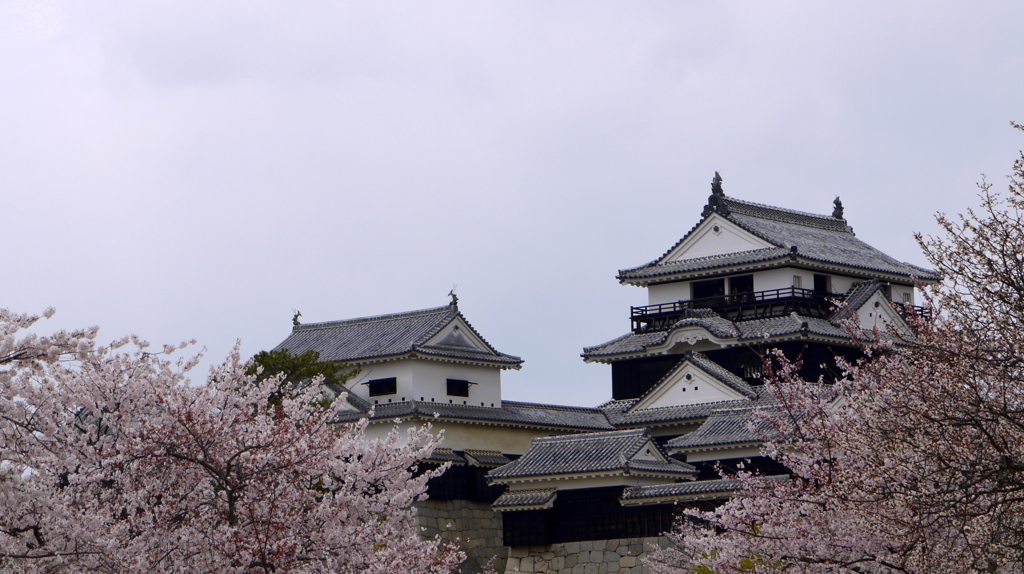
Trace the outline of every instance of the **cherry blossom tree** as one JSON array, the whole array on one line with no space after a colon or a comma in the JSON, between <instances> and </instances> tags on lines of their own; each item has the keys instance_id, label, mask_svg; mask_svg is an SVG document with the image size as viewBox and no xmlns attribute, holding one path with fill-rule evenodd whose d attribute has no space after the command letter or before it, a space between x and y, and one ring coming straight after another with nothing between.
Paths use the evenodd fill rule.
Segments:
<instances>
[{"instance_id":1,"label":"cherry blossom tree","mask_svg":"<svg viewBox=\"0 0 1024 574\"><path fill-rule=\"evenodd\" d=\"M847 377L830 387L801 381L798 366L777 354L768 384L782 407L757 415L766 428L764 453L786 464L792 475L780 480L740 473L741 492L713 512L693 512L672 536L673 546L655 553L649 564L653 572L850 572L911 573L1024 572L1024 154L1016 162L1005 194L981 182L981 207L955 219L938 215L944 238L917 237L931 264L941 272L944 283L925 289L935 319L914 321L914 338L901 340L898 333L859 333L868 337L867 360L845 366Z\"/></svg>"},{"instance_id":2,"label":"cherry blossom tree","mask_svg":"<svg viewBox=\"0 0 1024 574\"><path fill-rule=\"evenodd\" d=\"M388 572L443 573L452 571L464 557L457 547L419 538L413 503L423 496L431 472L415 475L413 468L437 446L425 427L402 437L395 430L384 440L370 441L363 436L367 421L343 427L329 425L332 411L318 403L318 385L307 385L282 397L279 377L256 380L235 350L203 386L191 386L185 375L198 359L169 360L179 346L152 352L146 343L130 337L102 347L95 344L96 329L43 336L24 334L40 317L0 312L0 572L175 572L250 573Z\"/></svg>"}]
</instances>

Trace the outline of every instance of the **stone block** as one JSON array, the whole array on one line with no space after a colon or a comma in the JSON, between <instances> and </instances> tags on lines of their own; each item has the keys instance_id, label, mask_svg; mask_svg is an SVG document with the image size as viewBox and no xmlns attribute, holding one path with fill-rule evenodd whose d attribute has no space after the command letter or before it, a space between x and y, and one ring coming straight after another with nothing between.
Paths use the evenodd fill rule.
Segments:
<instances>
[{"instance_id":1,"label":"stone block","mask_svg":"<svg viewBox=\"0 0 1024 574\"><path fill-rule=\"evenodd\" d=\"M520 558L515 557L511 557L507 559L506 571L516 571L520 570Z\"/></svg>"},{"instance_id":2,"label":"stone block","mask_svg":"<svg viewBox=\"0 0 1024 574\"><path fill-rule=\"evenodd\" d=\"M579 553L572 553L564 557L565 565L566 568L572 568L576 566L579 562Z\"/></svg>"},{"instance_id":3,"label":"stone block","mask_svg":"<svg viewBox=\"0 0 1024 574\"><path fill-rule=\"evenodd\" d=\"M566 567L566 558L561 556L551 558L549 565L549 569L559 571Z\"/></svg>"},{"instance_id":4,"label":"stone block","mask_svg":"<svg viewBox=\"0 0 1024 574\"><path fill-rule=\"evenodd\" d=\"M583 574L600 574L599 564L595 563L590 563L585 565L583 572Z\"/></svg>"},{"instance_id":5,"label":"stone block","mask_svg":"<svg viewBox=\"0 0 1024 574\"><path fill-rule=\"evenodd\" d=\"M575 554L581 551L581 547L579 542L569 542L562 545L565 550L566 554Z\"/></svg>"},{"instance_id":6,"label":"stone block","mask_svg":"<svg viewBox=\"0 0 1024 574\"><path fill-rule=\"evenodd\" d=\"M622 567L629 568L633 567L637 565L637 558L633 556L622 556L619 560L619 566Z\"/></svg>"},{"instance_id":7,"label":"stone block","mask_svg":"<svg viewBox=\"0 0 1024 574\"><path fill-rule=\"evenodd\" d=\"M519 567L521 572L534 572L534 565L535 559L531 556L521 558Z\"/></svg>"},{"instance_id":8,"label":"stone block","mask_svg":"<svg viewBox=\"0 0 1024 574\"><path fill-rule=\"evenodd\" d=\"M581 564L577 564L571 570L572 574L584 574L585 565Z\"/></svg>"}]
</instances>

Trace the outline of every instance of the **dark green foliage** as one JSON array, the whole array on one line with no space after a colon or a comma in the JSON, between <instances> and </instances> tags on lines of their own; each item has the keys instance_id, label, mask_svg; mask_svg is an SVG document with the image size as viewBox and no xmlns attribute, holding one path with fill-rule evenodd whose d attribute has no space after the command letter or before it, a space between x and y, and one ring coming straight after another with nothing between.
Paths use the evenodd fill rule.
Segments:
<instances>
[{"instance_id":1,"label":"dark green foliage","mask_svg":"<svg viewBox=\"0 0 1024 574\"><path fill-rule=\"evenodd\" d=\"M258 382L280 374L284 374L283 388L294 387L309 381L319 375L323 376L323 384L335 392L339 391L346 381L358 373L359 369L349 369L346 363L319 360L319 353L311 350L297 356L287 350L283 349L276 351L261 351L255 355L247 372L248 375L256 375Z\"/></svg>"}]
</instances>

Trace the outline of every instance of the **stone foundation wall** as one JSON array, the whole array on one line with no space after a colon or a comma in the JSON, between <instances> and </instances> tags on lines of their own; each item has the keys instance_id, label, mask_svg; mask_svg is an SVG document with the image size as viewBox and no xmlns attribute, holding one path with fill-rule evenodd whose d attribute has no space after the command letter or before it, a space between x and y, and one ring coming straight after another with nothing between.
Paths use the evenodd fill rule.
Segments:
<instances>
[{"instance_id":1,"label":"stone foundation wall","mask_svg":"<svg viewBox=\"0 0 1024 574\"><path fill-rule=\"evenodd\" d=\"M461 500L439 500L429 499L417 504L418 518L424 538L432 538L439 533L445 542L460 538L462 550L468 555L461 569L462 574L477 574L483 565L493 558L492 566L496 572L504 572L508 550L503 544L501 514L492 509L490 503Z\"/></svg>"},{"instance_id":2,"label":"stone foundation wall","mask_svg":"<svg viewBox=\"0 0 1024 574\"><path fill-rule=\"evenodd\" d=\"M666 537L649 537L645 538L616 539L574 542L542 546L514 547L509 550L505 573L578 574L648 574L648 569L640 562L651 546L664 547L669 543Z\"/></svg>"}]
</instances>

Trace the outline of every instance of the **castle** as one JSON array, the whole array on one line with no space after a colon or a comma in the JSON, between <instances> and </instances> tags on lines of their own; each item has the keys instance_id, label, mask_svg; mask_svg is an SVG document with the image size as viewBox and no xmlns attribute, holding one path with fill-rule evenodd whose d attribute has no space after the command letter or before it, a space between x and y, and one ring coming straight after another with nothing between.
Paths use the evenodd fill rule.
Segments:
<instances>
[{"instance_id":1,"label":"castle","mask_svg":"<svg viewBox=\"0 0 1024 574\"><path fill-rule=\"evenodd\" d=\"M418 510L426 535L461 539L469 557L463 571L472 571L495 555L496 570L531 572L642 572L641 557L687 506L716 505L731 495L737 484L719 476L716 464L727 470L739 464L766 474L784 474L787 469L761 455L759 435L748 428L751 409L772 408L773 399L760 382L763 351L772 347L804 358L802 375L808 380L836 378L836 355L856 360L861 351L843 321L855 314L861 328L908 329L905 314L926 312L914 303L914 285L937 281L935 272L896 260L856 238L837 197L831 215L817 215L726 197L718 173L699 221L678 242L652 262L618 272L619 283L647 288L648 305L630 308L630 332L607 342L582 349L584 361L611 365L610 400L592 409L502 400L501 372L520 368L522 359L495 350L460 312L454 294L450 304L431 309L316 324L297 324L279 347L297 354L315 349L323 360L343 361L360 369L334 419L340 423L371 416L368 435L386 434L397 421L402 428L428 423L444 431L445 441L430 463L453 465L429 484L429 498Z\"/></svg>"}]
</instances>

